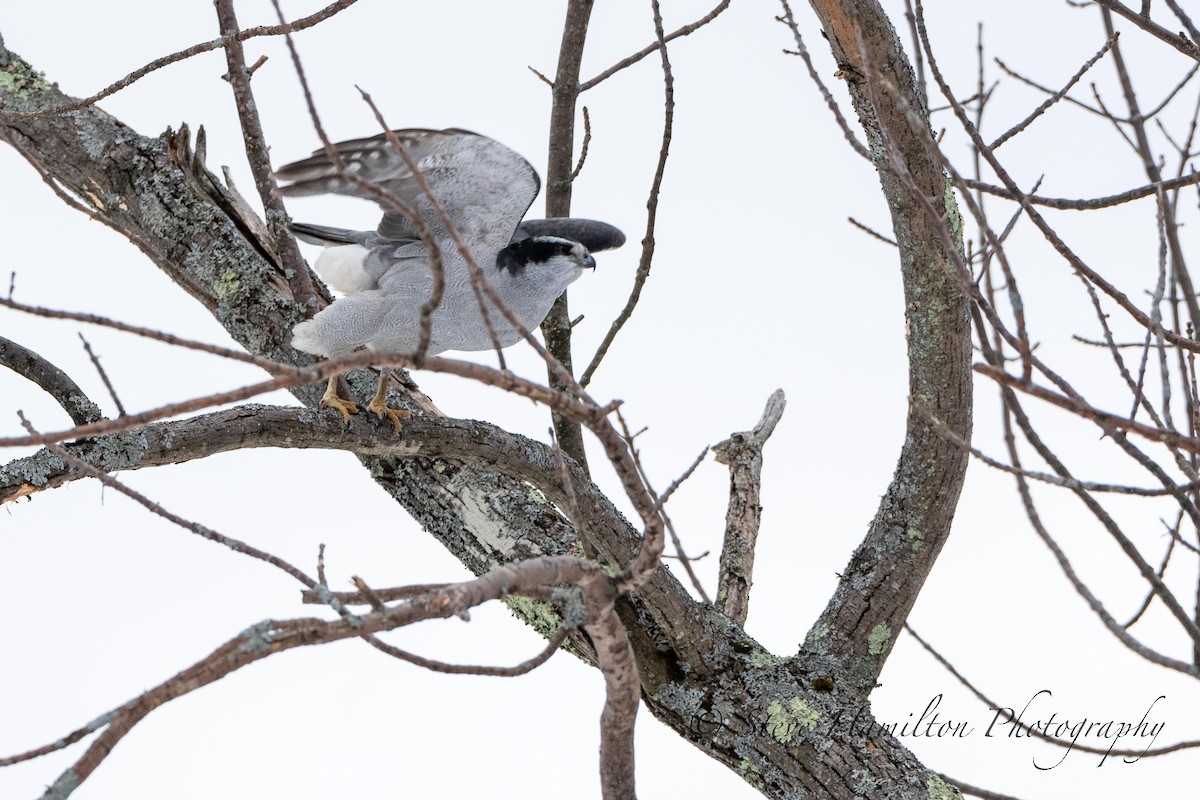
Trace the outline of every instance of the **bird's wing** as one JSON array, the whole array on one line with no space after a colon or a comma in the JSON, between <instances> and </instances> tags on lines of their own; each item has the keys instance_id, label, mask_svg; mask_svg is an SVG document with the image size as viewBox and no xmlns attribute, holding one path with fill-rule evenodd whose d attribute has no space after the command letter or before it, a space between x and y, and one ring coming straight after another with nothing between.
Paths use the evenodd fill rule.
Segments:
<instances>
[{"instance_id":1,"label":"bird's wing","mask_svg":"<svg viewBox=\"0 0 1200 800\"><path fill-rule=\"evenodd\" d=\"M460 129L443 130L409 129L394 131L456 228L467 241L494 246L493 252L511 241L519 222L540 190L540 181L534 168L517 153L487 137ZM284 183L279 190L285 197L336 193L378 201L385 212L377 232L384 238L403 241L417 238L410 222L355 178L381 189L415 211L437 237L449 233L402 156L383 134L373 137L342 142L333 147L345 165L343 175L325 150L317 150L309 158L281 167L275 174Z\"/></svg>"}]
</instances>

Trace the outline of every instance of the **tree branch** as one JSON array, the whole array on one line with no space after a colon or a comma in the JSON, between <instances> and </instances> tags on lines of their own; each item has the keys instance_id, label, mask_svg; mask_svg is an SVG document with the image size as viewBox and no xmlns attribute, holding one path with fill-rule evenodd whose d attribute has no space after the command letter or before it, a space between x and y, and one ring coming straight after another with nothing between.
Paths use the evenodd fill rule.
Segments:
<instances>
[{"instance_id":1,"label":"tree branch","mask_svg":"<svg viewBox=\"0 0 1200 800\"><path fill-rule=\"evenodd\" d=\"M555 79L551 87L552 103L551 107L546 187L546 217L565 217L570 215L574 172L574 139L576 107L580 92L579 79L583 51L594 0L568 0ZM554 304L541 326L547 349L568 373L573 375L572 330L567 294L565 290ZM587 463L581 427L554 413L552 417L556 438L565 453L575 459L586 471ZM551 369L549 373L550 386L563 390L568 384Z\"/></svg>"},{"instance_id":2,"label":"tree branch","mask_svg":"<svg viewBox=\"0 0 1200 800\"><path fill-rule=\"evenodd\" d=\"M66 373L36 353L4 337L0 337L0 363L43 389L63 408L76 425L86 425L102 418L101 410Z\"/></svg>"},{"instance_id":3,"label":"tree branch","mask_svg":"<svg viewBox=\"0 0 1200 800\"><path fill-rule=\"evenodd\" d=\"M843 572L840 585L799 653L839 676L856 691L869 694L905 620L948 535L969 459L963 451L940 436L915 409L913 400L938 409L942 420L964 440L969 442L971 427L970 329L966 298L954 274L952 253L944 242L938 225L948 226L961 253L961 220L941 164L928 151L925 138L911 130L916 123L931 140L927 109L900 40L879 4L873 0L810 0L847 83L887 200L900 253L908 343L910 402L906 436L894 477L867 534ZM913 198L906 181L942 209L942 220L933 221ZM883 143L885 131L894 142L894 155ZM873 101L867 84L879 87ZM902 179L892 158L901 159Z\"/></svg>"},{"instance_id":4,"label":"tree branch","mask_svg":"<svg viewBox=\"0 0 1200 800\"><path fill-rule=\"evenodd\" d=\"M759 423L750 431L737 433L712 448L718 462L730 466L730 495L726 519L726 526L720 561L720 572L717 599L718 607L728 616L743 625L748 614L749 594L752 585L755 551L762 510L760 501L763 448L781 417L786 406L785 394L778 388L769 398Z\"/></svg>"}]
</instances>

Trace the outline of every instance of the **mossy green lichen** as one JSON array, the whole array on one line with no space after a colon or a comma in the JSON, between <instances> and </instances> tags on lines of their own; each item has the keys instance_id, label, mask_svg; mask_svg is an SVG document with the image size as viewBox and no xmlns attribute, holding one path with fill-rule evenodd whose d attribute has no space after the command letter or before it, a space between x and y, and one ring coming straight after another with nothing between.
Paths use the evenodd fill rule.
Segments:
<instances>
[{"instance_id":1,"label":"mossy green lichen","mask_svg":"<svg viewBox=\"0 0 1200 800\"><path fill-rule=\"evenodd\" d=\"M945 211L950 228L951 238L961 255L964 251L963 246L963 223L951 181L947 177L945 188L944 201Z\"/></svg>"},{"instance_id":2,"label":"mossy green lichen","mask_svg":"<svg viewBox=\"0 0 1200 800\"><path fill-rule=\"evenodd\" d=\"M559 615L550 604L517 595L507 595L501 599L517 617L532 627L540 634L547 637L551 636L558 630L561 620Z\"/></svg>"},{"instance_id":3,"label":"mossy green lichen","mask_svg":"<svg viewBox=\"0 0 1200 800\"><path fill-rule=\"evenodd\" d=\"M781 659L774 655L764 650L756 650L749 655L749 662L753 667L764 669L776 666L780 663Z\"/></svg>"},{"instance_id":4,"label":"mossy green lichen","mask_svg":"<svg viewBox=\"0 0 1200 800\"><path fill-rule=\"evenodd\" d=\"M213 284L213 294L220 300L224 300L237 291L241 284L238 273L232 269L226 269L221 275Z\"/></svg>"},{"instance_id":5,"label":"mossy green lichen","mask_svg":"<svg viewBox=\"0 0 1200 800\"><path fill-rule=\"evenodd\" d=\"M923 545L923 532L917 529L911 528L906 531L906 535L910 542L910 545L913 552L918 552Z\"/></svg>"},{"instance_id":6,"label":"mossy green lichen","mask_svg":"<svg viewBox=\"0 0 1200 800\"><path fill-rule=\"evenodd\" d=\"M883 623L878 623L872 629L868 637L868 652L872 655L879 655L883 653L891 637L892 633L889 627Z\"/></svg>"},{"instance_id":7,"label":"mossy green lichen","mask_svg":"<svg viewBox=\"0 0 1200 800\"><path fill-rule=\"evenodd\" d=\"M962 795L958 789L945 781L945 780L935 773L930 772L927 776L926 784L928 797L932 800L962 800Z\"/></svg>"},{"instance_id":8,"label":"mossy green lichen","mask_svg":"<svg viewBox=\"0 0 1200 800\"><path fill-rule=\"evenodd\" d=\"M797 730L801 728L808 730L813 730L821 716L820 712L810 707L802 698L795 697L788 700L786 704L777 700L771 702L768 708L767 733L784 745L790 742Z\"/></svg>"},{"instance_id":9,"label":"mossy green lichen","mask_svg":"<svg viewBox=\"0 0 1200 800\"><path fill-rule=\"evenodd\" d=\"M826 623L821 623L821 624L813 628L806 637L809 642L814 642L823 638L829 634L830 630L830 626Z\"/></svg>"},{"instance_id":10,"label":"mossy green lichen","mask_svg":"<svg viewBox=\"0 0 1200 800\"><path fill-rule=\"evenodd\" d=\"M52 86L44 79L44 73L30 69L29 65L14 58L4 71L0 71L0 91L22 100L28 99L30 90L41 92L48 90Z\"/></svg>"},{"instance_id":11,"label":"mossy green lichen","mask_svg":"<svg viewBox=\"0 0 1200 800\"><path fill-rule=\"evenodd\" d=\"M738 774L748 783L758 789L763 788L763 783L761 775L761 767L756 763L749 759L743 758L739 764L738 769Z\"/></svg>"}]
</instances>

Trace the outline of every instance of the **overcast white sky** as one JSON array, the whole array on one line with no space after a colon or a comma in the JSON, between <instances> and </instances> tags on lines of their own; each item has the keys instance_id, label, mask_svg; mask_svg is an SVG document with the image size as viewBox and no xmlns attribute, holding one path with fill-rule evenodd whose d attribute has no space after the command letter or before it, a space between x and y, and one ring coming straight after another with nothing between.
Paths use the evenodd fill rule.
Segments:
<instances>
[{"instance_id":1,"label":"overcast white sky","mask_svg":"<svg viewBox=\"0 0 1200 800\"><path fill-rule=\"evenodd\" d=\"M660 210L657 259L639 309L592 383L597 398L623 398L652 477L664 487L706 446L753 425L772 389L787 391L789 408L766 452L763 523L748 632L776 654L791 654L828 598L888 483L902 437L907 398L901 291L894 251L849 227L848 214L886 232L890 227L873 170L851 152L804 72L774 3L740 0L712 26L671 46L678 110ZM433 675L351 642L272 657L150 715L76 794L77 798L599 796L595 775L602 678L563 653L522 679ZM310 615L292 582L170 525L85 480L0 512L0 643L0 755L48 743L189 665L240 630L264 618ZM1146 665L1102 632L1022 518L1012 482L973 464L953 533L910 622L1000 705L1021 707L1043 688L1054 694L1033 707L1038 717L1135 721L1162 694L1149 719L1166 725L1156 745L1197 737L1195 684ZM368 90L393 126L475 129L517 149L544 173L549 92L527 67L554 74L562 3L365 1L296 38L329 133L338 140L376 131L354 85ZM323 541L331 581L359 574L374 586L457 580L468 574L339 452L245 452L120 477L173 511L310 568ZM89 312L216 343L230 342L221 327L120 236L66 208L12 150L0 146L0 275L15 271L18 300ZM903 724L943 693L940 715L972 727L966 739L906 739L928 767L1025 798L1170 794L1195 778L1195 756L1185 753L1133 764L1074 752L1052 771L1063 752L985 732L993 716L907 636L901 636L873 698L878 718ZM662 79L653 56L585 94L595 137L574 194L574 213L618 224L630 240L571 288L578 361L586 363L631 286L662 123ZM66 2L0 5L0 32L6 44L74 96L85 96L156 57L217 35L211 2ZM973 93L976 22L984 19L988 53L1058 87L1103 43L1098 13L1044 0L929 1L932 37L961 97ZM147 136L183 122L207 128L210 168L228 164L247 197L253 193L220 52L165 68L99 105ZM1104 195L1145 182L1123 142L1084 112L1061 106L1002 151L1025 186L1045 174L1045 195ZM1034 337L1085 394L1111 383L1107 356L1072 349L1069 333L1096 334L1096 324L1070 270L1022 225L1012 239ZM86 329L128 409L139 410L259 380L257 371L99 329ZM1153 207L1142 205L1096 217L1054 216L1070 243L1140 302L1156 276ZM750 798L758 793L643 712L637 729L639 795ZM540 639L498 605L460 621L426 623L398 632L391 641L427 656L458 662L512 664L539 651ZM1039 491L1047 520L1120 619L1136 608L1143 592L1104 534L1066 498ZM248 59L270 56L253 83L276 165L318 146L281 40L248 41ZM544 440L547 415L524 401L421 372L414 377L448 415L484 419ZM720 550L728 472L710 459L675 496L669 509L689 551ZM48 356L115 414L76 337L80 327L0 311L0 333ZM649 3L597 3L583 71L587 78L653 40ZM1121 39L1151 103L1187 69L1186 59L1131 29ZM0 435L19 434L18 407L44 430L66 427L66 416L33 386L0 373ZM1097 432L1050 413L1041 416L1087 477L1142 479L1108 465ZM75 749L0 771L0 799L35 797L82 751ZM370 229L379 214L369 203L308 198L288 204L297 220ZM1038 93L1006 82L997 93L987 129L995 136L1041 102ZM1164 544L1156 512L1140 501L1108 504L1151 554ZM979 385L978 444L999 454L995 400ZM806 3L794 9L824 77L836 70ZM1176 657L1190 656L1153 613L1141 633ZM704 14L711 2L667 2L668 30ZM238 2L243 27L273 21L267 0ZM534 378L545 374L531 353L514 351L509 365ZM1103 62L1089 78L1113 94L1112 66ZM698 564L710 591L716 588L714 557ZM320 5L287 1L292 19ZM1196 569L1180 562L1176 576L1186 588ZM884 3L902 24L903 2Z\"/></svg>"}]
</instances>

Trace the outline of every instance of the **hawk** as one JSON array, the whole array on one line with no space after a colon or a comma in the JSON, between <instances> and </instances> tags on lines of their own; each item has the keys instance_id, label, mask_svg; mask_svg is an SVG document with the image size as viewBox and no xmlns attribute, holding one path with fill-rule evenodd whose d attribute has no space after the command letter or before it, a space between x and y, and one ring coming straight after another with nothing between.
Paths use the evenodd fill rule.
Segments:
<instances>
[{"instance_id":1,"label":"hawk","mask_svg":"<svg viewBox=\"0 0 1200 800\"><path fill-rule=\"evenodd\" d=\"M598 221L570 218L521 221L541 188L536 170L520 155L490 138L461 129L393 131L419 172L417 176L384 134L334 145L345 167L341 172L325 149L277 170L281 194L293 197L334 193L378 201L385 213L376 231L356 231L299 223L290 226L297 238L326 246L313 268L344 296L292 330L292 343L298 350L332 359L363 347L382 352L415 354L420 344L421 312L434 288L434 265L429 253L410 220L378 195L380 190L413 211L424 225L441 256L444 284L442 300L430 316L431 332L426 356L449 350L477 351L513 345L542 322L557 297L586 270L596 268L592 252L619 247L626 239L619 229ZM520 326L513 326L486 296L481 304L472 286L469 264L456 245L451 228L460 236L481 271ZM368 411L391 420L397 431L408 412L387 407L388 372L384 371ZM320 405L338 410L347 422L358 406L338 396L336 376L331 377ZM446 225L432 198L438 201L452 227ZM423 177L433 197L421 189L419 177Z\"/></svg>"}]
</instances>

